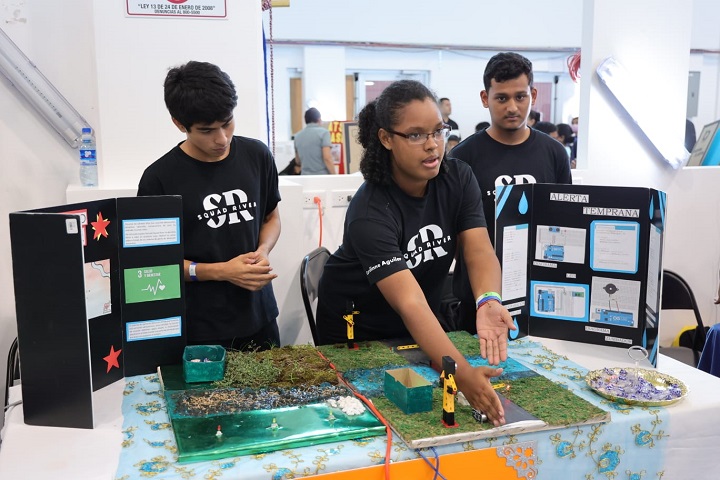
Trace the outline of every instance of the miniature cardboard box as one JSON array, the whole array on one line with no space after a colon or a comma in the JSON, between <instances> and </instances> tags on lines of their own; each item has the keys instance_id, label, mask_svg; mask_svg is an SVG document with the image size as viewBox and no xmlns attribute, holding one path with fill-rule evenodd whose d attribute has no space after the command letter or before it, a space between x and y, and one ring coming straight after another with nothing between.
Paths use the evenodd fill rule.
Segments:
<instances>
[{"instance_id":1,"label":"miniature cardboard box","mask_svg":"<svg viewBox=\"0 0 720 480\"><path fill-rule=\"evenodd\" d=\"M432 410L432 385L415 371L409 368L403 368L399 369L386 370L385 374L384 391L386 396L406 414L410 414L428 411Z\"/></svg>"}]
</instances>

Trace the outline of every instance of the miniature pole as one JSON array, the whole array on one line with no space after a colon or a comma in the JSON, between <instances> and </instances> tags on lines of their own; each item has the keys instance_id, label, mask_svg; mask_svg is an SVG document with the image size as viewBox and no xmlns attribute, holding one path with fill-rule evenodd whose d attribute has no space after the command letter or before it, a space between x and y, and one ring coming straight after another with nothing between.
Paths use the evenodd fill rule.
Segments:
<instances>
[{"instance_id":1,"label":"miniature pole","mask_svg":"<svg viewBox=\"0 0 720 480\"><path fill-rule=\"evenodd\" d=\"M358 315L360 312L354 309L354 302L350 300L346 302L346 312L343 318L347 324L347 347L350 349L356 349L358 348L354 341L354 315Z\"/></svg>"},{"instance_id":2,"label":"miniature pole","mask_svg":"<svg viewBox=\"0 0 720 480\"><path fill-rule=\"evenodd\" d=\"M455 422L454 415L454 397L457 393L457 388L454 377L456 369L456 362L449 356L443 356L442 361L443 372L440 374L443 381L443 411L442 422L446 427L451 428L460 426Z\"/></svg>"}]
</instances>

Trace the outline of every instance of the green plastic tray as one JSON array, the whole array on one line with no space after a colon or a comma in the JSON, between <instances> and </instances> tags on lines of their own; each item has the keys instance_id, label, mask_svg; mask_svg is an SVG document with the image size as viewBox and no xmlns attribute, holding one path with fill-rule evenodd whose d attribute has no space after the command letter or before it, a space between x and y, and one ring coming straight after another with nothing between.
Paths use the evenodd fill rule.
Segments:
<instances>
[{"instance_id":1,"label":"green plastic tray","mask_svg":"<svg viewBox=\"0 0 720 480\"><path fill-rule=\"evenodd\" d=\"M226 359L226 351L222 346L216 345L194 345L192 346L186 346L183 355L183 373L185 381L189 383L207 382L221 380L223 379Z\"/></svg>"}]
</instances>

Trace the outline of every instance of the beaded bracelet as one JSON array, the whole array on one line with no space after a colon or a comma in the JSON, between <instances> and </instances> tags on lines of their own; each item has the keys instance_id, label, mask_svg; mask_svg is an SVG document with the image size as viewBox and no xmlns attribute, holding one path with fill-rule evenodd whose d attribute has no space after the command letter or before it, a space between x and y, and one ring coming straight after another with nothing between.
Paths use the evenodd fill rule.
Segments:
<instances>
[{"instance_id":1,"label":"beaded bracelet","mask_svg":"<svg viewBox=\"0 0 720 480\"><path fill-rule=\"evenodd\" d=\"M493 300L497 301L498 303L502 303L502 301L499 293L495 292L486 292L477 298L476 303L476 307L478 310L481 306L490 301Z\"/></svg>"}]
</instances>

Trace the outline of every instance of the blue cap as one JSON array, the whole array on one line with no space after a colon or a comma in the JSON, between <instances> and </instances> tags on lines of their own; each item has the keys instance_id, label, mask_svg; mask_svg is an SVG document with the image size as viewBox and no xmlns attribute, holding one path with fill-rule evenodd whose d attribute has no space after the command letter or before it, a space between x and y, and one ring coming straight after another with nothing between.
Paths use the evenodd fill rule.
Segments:
<instances>
[{"instance_id":1,"label":"blue cap","mask_svg":"<svg viewBox=\"0 0 720 480\"><path fill-rule=\"evenodd\" d=\"M91 133L92 131L93 130L89 127L83 127L82 130L83 135L85 133Z\"/></svg>"}]
</instances>

